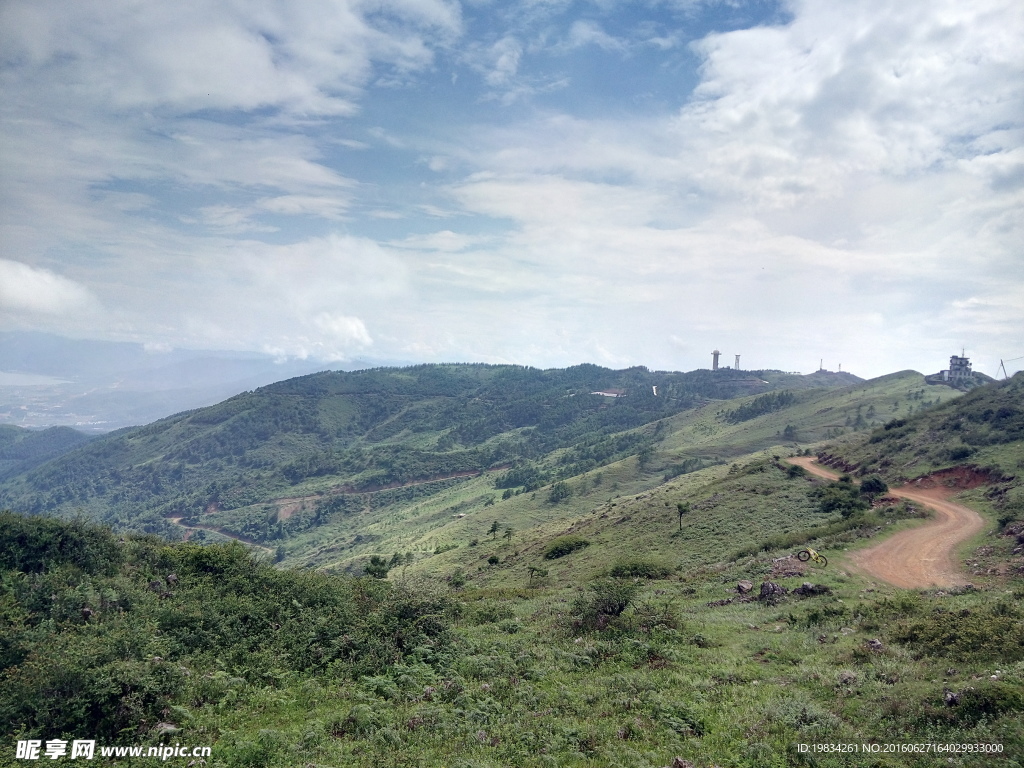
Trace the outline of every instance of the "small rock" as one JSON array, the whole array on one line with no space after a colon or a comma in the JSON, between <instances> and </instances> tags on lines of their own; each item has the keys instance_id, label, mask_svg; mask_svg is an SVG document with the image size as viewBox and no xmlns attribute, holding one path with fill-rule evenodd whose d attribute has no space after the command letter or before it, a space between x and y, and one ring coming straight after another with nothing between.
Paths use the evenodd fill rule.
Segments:
<instances>
[{"instance_id":1,"label":"small rock","mask_svg":"<svg viewBox=\"0 0 1024 768\"><path fill-rule=\"evenodd\" d=\"M766 581L761 584L759 599L766 602L773 603L779 600L787 594L787 590L783 587L774 582Z\"/></svg>"},{"instance_id":2,"label":"small rock","mask_svg":"<svg viewBox=\"0 0 1024 768\"><path fill-rule=\"evenodd\" d=\"M673 758L670 766L667 768L694 768L694 764L691 762L680 757L677 756Z\"/></svg>"},{"instance_id":3,"label":"small rock","mask_svg":"<svg viewBox=\"0 0 1024 768\"><path fill-rule=\"evenodd\" d=\"M961 695L949 689L945 689L943 697L947 707L952 707L957 706L960 702Z\"/></svg>"},{"instance_id":4,"label":"small rock","mask_svg":"<svg viewBox=\"0 0 1024 768\"><path fill-rule=\"evenodd\" d=\"M165 576L167 584L172 585L172 586L178 584L179 578L174 572Z\"/></svg>"},{"instance_id":5,"label":"small rock","mask_svg":"<svg viewBox=\"0 0 1024 768\"><path fill-rule=\"evenodd\" d=\"M753 588L753 583L748 580L740 580L737 585L737 591L741 594L746 594L750 592Z\"/></svg>"},{"instance_id":6,"label":"small rock","mask_svg":"<svg viewBox=\"0 0 1024 768\"><path fill-rule=\"evenodd\" d=\"M818 585L808 582L804 582L801 586L793 591L793 594L804 597L822 595L831 593L830 587L823 585Z\"/></svg>"},{"instance_id":7,"label":"small rock","mask_svg":"<svg viewBox=\"0 0 1024 768\"><path fill-rule=\"evenodd\" d=\"M880 640L876 639L871 639L866 642L867 646L872 650L876 652L881 652L884 648L884 646Z\"/></svg>"},{"instance_id":8,"label":"small rock","mask_svg":"<svg viewBox=\"0 0 1024 768\"><path fill-rule=\"evenodd\" d=\"M844 670L839 674L838 679L839 684L845 686L851 685L857 681L857 674L848 670Z\"/></svg>"}]
</instances>

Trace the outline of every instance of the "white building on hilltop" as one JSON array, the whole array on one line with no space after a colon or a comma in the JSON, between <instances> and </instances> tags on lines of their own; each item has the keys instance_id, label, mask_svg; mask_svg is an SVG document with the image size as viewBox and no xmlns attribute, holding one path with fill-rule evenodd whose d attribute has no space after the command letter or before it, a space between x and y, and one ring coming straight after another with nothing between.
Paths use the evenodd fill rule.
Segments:
<instances>
[{"instance_id":1,"label":"white building on hilltop","mask_svg":"<svg viewBox=\"0 0 1024 768\"><path fill-rule=\"evenodd\" d=\"M942 372L943 380L956 383L964 382L973 379L973 374L970 361L966 356L959 356L953 355L950 359L950 366L948 370Z\"/></svg>"}]
</instances>

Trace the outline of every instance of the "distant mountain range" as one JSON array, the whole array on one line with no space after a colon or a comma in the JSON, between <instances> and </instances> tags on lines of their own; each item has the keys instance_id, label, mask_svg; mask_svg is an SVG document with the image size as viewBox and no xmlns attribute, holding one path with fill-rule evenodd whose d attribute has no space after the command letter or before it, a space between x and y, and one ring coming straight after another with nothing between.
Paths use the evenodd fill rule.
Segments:
<instances>
[{"instance_id":1,"label":"distant mountain range","mask_svg":"<svg viewBox=\"0 0 1024 768\"><path fill-rule=\"evenodd\" d=\"M145 424L180 411L211 405L239 392L330 367L359 368L383 365L385 361L357 360L341 365L310 361L278 361L266 354L187 350L152 351L137 343L81 340L34 332L0 332L0 423L35 429L57 426L69 426L85 432L102 433L128 426Z\"/></svg>"},{"instance_id":2,"label":"distant mountain range","mask_svg":"<svg viewBox=\"0 0 1024 768\"><path fill-rule=\"evenodd\" d=\"M728 423L746 422L815 397L814 393L858 384L855 375L818 372L807 377L775 371L653 372L641 367L615 371L589 364L545 371L518 366L468 365L424 365L306 375L245 392L221 402L82 443L65 440L65 453L10 458L0 493L0 503L16 511L63 515L83 513L119 527L175 535L203 526L264 543L278 542L366 504L370 493L376 506L429 496L482 473L496 473L491 486L520 494L634 455L650 457L672 432L667 418L744 399L722 412ZM699 468L741 448L718 445L677 454L664 471L677 474ZM296 509L279 509L282 499L304 498ZM25 452L38 437L10 441ZM776 437L759 434L754 443L767 445Z\"/></svg>"}]
</instances>

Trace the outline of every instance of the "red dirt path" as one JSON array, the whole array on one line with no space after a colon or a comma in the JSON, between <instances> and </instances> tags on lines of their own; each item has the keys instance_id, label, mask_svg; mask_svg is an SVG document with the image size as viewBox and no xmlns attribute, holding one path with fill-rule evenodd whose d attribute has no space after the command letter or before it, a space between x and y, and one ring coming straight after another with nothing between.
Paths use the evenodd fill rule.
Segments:
<instances>
[{"instance_id":1,"label":"red dirt path","mask_svg":"<svg viewBox=\"0 0 1024 768\"><path fill-rule=\"evenodd\" d=\"M922 481L919 485L890 489L889 495L917 502L932 509L936 516L924 524L898 533L873 547L852 553L850 559L859 570L899 587L918 588L933 586L946 587L967 584L968 580L959 570L953 554L957 546L982 531L986 523L976 511L951 501L950 497L963 489ZM839 474L821 466L811 457L788 459L816 476L832 480L838 479Z\"/></svg>"}]
</instances>

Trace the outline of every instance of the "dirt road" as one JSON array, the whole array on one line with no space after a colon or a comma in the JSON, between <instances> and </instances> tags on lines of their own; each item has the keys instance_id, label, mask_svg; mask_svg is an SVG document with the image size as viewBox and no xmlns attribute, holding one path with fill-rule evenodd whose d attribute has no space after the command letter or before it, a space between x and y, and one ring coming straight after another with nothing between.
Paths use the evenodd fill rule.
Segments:
<instances>
[{"instance_id":1,"label":"dirt road","mask_svg":"<svg viewBox=\"0 0 1024 768\"><path fill-rule=\"evenodd\" d=\"M229 533L214 527L199 525L187 526L180 521L184 518L178 517L167 518L169 521L178 525L186 530L185 539L187 542L192 531L205 530L203 531L212 532L266 552L273 554L273 550L250 539Z\"/></svg>"},{"instance_id":2,"label":"dirt road","mask_svg":"<svg viewBox=\"0 0 1024 768\"><path fill-rule=\"evenodd\" d=\"M930 488L894 488L889 490L890 495L916 502L932 509L936 516L924 524L898 533L873 547L852 553L850 559L858 569L898 587L915 588L934 586L952 586L965 584L969 581L960 571L954 558L954 551L959 544L982 531L986 523L975 510L948 500L959 490L939 486ZM838 479L839 474L818 464L810 457L788 459L816 476L833 480Z\"/></svg>"}]
</instances>

